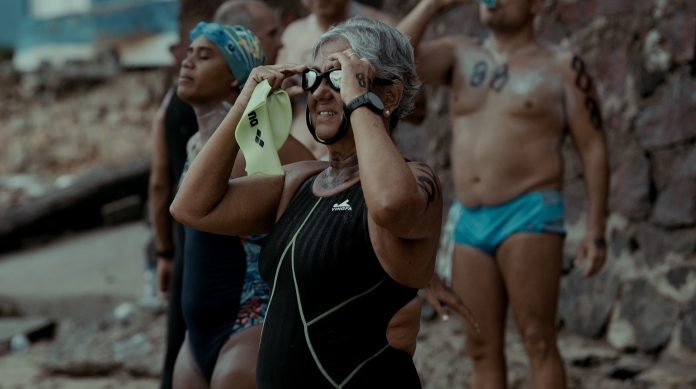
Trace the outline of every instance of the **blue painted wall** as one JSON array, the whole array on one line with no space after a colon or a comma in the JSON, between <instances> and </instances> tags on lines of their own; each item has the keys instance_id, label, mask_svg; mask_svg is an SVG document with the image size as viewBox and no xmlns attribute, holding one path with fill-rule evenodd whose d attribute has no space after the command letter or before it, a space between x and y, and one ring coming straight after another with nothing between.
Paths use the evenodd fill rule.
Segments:
<instances>
[{"instance_id":1,"label":"blue painted wall","mask_svg":"<svg viewBox=\"0 0 696 389\"><path fill-rule=\"evenodd\" d=\"M19 36L21 22L28 12L27 0L0 0L0 47L7 48L13 48Z\"/></svg>"},{"instance_id":2,"label":"blue painted wall","mask_svg":"<svg viewBox=\"0 0 696 389\"><path fill-rule=\"evenodd\" d=\"M20 27L22 33L17 41L17 49L26 49L46 44L85 43L92 43L100 39L128 37L145 33L166 33L178 31L178 19L179 1L175 0L166 1L158 0L92 0L93 8L88 12L81 14L68 15L42 20L30 18L26 18Z\"/></svg>"}]
</instances>

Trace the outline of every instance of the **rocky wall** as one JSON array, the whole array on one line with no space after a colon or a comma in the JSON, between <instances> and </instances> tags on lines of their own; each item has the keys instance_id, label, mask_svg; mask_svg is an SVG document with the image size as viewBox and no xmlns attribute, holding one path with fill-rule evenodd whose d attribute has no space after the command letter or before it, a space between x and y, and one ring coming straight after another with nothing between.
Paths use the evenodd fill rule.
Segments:
<instances>
[{"instance_id":1,"label":"rocky wall","mask_svg":"<svg viewBox=\"0 0 696 389\"><path fill-rule=\"evenodd\" d=\"M598 86L610 152L611 178L610 213L608 229L608 261L601 274L591 279L582 279L576 270L563 278L559 314L565 328L587 337L604 339L619 350L677 355L696 351L696 63L694 56L696 41L696 1L640 0L630 1L561 0L549 3L538 22L539 34L546 39L574 50L583 57ZM446 189L451 188L448 150L450 129L447 120L448 88L428 88L428 117L422 126L405 130L398 134L399 143L407 155L426 160L437 169ZM570 262L584 230L585 193L582 178L582 167L570 139L564 147L566 163L565 189L568 234L565 261ZM485 35L473 5L463 5L442 13L430 26L429 37L453 34ZM417 1L386 0L383 8L398 15L406 13Z\"/></svg>"}]
</instances>

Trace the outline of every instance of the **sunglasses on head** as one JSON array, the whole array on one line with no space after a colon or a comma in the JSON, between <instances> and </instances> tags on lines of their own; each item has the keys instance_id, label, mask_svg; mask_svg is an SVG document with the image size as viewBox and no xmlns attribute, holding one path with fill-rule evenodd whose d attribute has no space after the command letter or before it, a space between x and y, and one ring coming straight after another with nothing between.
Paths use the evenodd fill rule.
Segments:
<instances>
[{"instance_id":1,"label":"sunglasses on head","mask_svg":"<svg viewBox=\"0 0 696 389\"><path fill-rule=\"evenodd\" d=\"M314 92L319 86L323 78L327 79L331 88L339 92L343 73L342 69L338 68L334 68L322 73L315 69L306 69L302 75L302 87L305 91ZM392 81L386 79L376 78L372 81L377 85L387 85L392 83Z\"/></svg>"}]
</instances>

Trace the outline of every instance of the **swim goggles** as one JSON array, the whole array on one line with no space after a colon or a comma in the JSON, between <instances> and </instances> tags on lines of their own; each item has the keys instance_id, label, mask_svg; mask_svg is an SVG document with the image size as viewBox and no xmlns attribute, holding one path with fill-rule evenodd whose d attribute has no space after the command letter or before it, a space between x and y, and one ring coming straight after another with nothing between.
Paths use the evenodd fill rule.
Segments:
<instances>
[{"instance_id":1,"label":"swim goggles","mask_svg":"<svg viewBox=\"0 0 696 389\"><path fill-rule=\"evenodd\" d=\"M329 81L329 85L336 91L340 91L340 86L342 78L342 69L338 68L334 68L322 73L314 69L306 69L302 75L302 88L307 91L314 92L319 86L323 78L325 78Z\"/></svg>"},{"instance_id":2,"label":"swim goggles","mask_svg":"<svg viewBox=\"0 0 696 389\"><path fill-rule=\"evenodd\" d=\"M302 75L302 87L305 91L314 92L319 86L323 78L326 78L329 82L330 87L336 91L340 91L340 86L343 73L341 68L334 68L322 73L315 69L306 69ZM372 83L379 85L387 85L393 82L390 80L379 78L375 78Z\"/></svg>"}]
</instances>

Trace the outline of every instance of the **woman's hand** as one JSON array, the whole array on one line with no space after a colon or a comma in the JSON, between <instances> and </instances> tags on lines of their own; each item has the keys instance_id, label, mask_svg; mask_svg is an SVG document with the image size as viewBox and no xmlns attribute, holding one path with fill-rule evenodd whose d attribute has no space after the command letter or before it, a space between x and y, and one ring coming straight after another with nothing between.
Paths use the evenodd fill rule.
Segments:
<instances>
[{"instance_id":1,"label":"woman's hand","mask_svg":"<svg viewBox=\"0 0 696 389\"><path fill-rule=\"evenodd\" d=\"M260 66L253 69L248 78L240 95L241 98L243 96L248 101L257 85L265 80L267 80L271 86L273 91L284 87L290 98L292 98L304 92L301 87L283 82L290 77L303 72L307 67L306 65L288 64L276 64L274 65Z\"/></svg>"},{"instance_id":2,"label":"woman's hand","mask_svg":"<svg viewBox=\"0 0 696 389\"><path fill-rule=\"evenodd\" d=\"M473 314L458 295L454 291L444 284L437 274L434 274L430 282L425 289L426 293L426 298L429 303L437 313L441 320L445 321L449 319L449 309L452 309L466 319L473 329L480 334L480 327Z\"/></svg>"},{"instance_id":3,"label":"woman's hand","mask_svg":"<svg viewBox=\"0 0 696 389\"><path fill-rule=\"evenodd\" d=\"M341 82L341 97L344 103L348 104L357 97L369 91L373 80L375 76L375 70L372 64L366 59L359 56L351 47L343 51L332 54L328 59L339 61L343 74Z\"/></svg>"}]
</instances>

